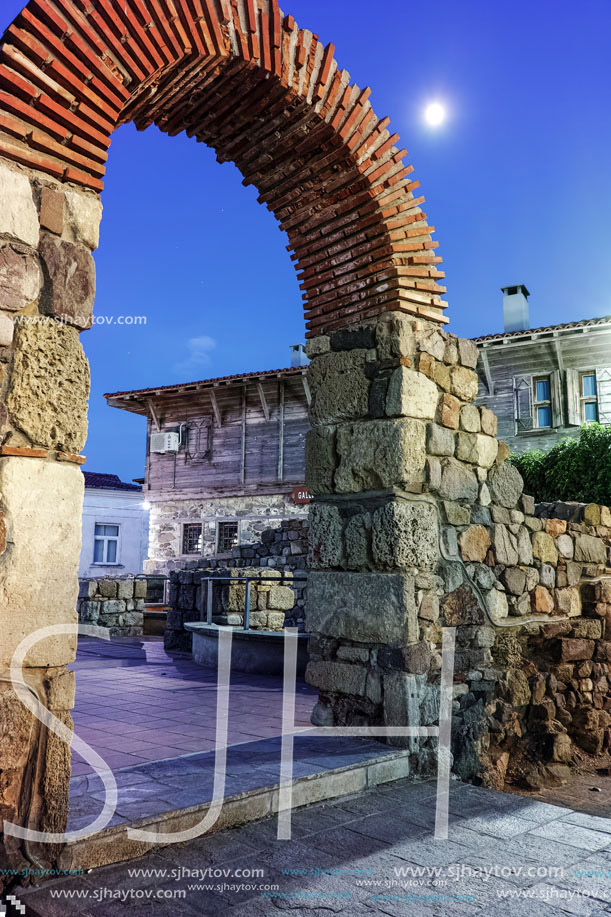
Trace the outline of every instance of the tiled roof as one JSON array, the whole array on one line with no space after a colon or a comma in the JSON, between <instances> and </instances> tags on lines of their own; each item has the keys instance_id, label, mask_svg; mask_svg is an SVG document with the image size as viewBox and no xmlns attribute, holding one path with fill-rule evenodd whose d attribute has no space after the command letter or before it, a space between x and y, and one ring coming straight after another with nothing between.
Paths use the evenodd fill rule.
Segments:
<instances>
[{"instance_id":1,"label":"tiled roof","mask_svg":"<svg viewBox=\"0 0 611 917\"><path fill-rule=\"evenodd\" d=\"M611 323L611 316L604 316L595 318L537 328L531 328L510 332L501 332L478 337L472 339L475 343L487 341L501 340L518 337L551 332L602 326Z\"/></svg>"},{"instance_id":2,"label":"tiled roof","mask_svg":"<svg viewBox=\"0 0 611 917\"><path fill-rule=\"evenodd\" d=\"M159 386L138 390L130 390L104 394L104 398L115 398L128 395L134 396L139 395L153 394L159 392L173 390L178 390L195 386L206 385L212 385L218 383L227 383L236 380L243 380L268 376L279 375L287 375L303 373L305 367L302 366L298 367L293 367L236 374L226 376L175 384L171 385Z\"/></svg>"},{"instance_id":3,"label":"tiled roof","mask_svg":"<svg viewBox=\"0 0 611 917\"><path fill-rule=\"evenodd\" d=\"M117 475L112 474L98 473L83 471L85 479L85 486L90 488L105 489L109 489L123 491L142 491L141 485L128 483L121 481Z\"/></svg>"}]
</instances>

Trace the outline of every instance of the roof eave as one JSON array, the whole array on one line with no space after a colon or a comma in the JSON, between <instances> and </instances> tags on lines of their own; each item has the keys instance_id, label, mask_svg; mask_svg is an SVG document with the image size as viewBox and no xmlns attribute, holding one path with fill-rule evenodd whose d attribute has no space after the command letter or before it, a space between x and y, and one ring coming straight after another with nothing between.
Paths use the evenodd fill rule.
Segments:
<instances>
[{"instance_id":1,"label":"roof eave","mask_svg":"<svg viewBox=\"0 0 611 917\"><path fill-rule=\"evenodd\" d=\"M105 393L103 396L111 406L129 410L124 404L117 404L112 402L128 402L139 403L140 399L149 400L154 397L181 393L219 387L241 386L248 382L290 375L304 374L307 370L308 366L302 366L276 370L271 370L207 380L203 380L167 386L160 386L147 389L110 393Z\"/></svg>"},{"instance_id":2,"label":"roof eave","mask_svg":"<svg viewBox=\"0 0 611 917\"><path fill-rule=\"evenodd\" d=\"M506 335L501 334L484 336L471 339L478 347L484 347L492 345L503 346L528 342L535 342L541 338L552 338L556 336L572 334L578 335L585 334L593 334L603 331L608 331L611 327L611 317L607 320L597 320L580 324L573 324L565 326L552 326L536 329L530 329L523 332L512 332Z\"/></svg>"}]
</instances>

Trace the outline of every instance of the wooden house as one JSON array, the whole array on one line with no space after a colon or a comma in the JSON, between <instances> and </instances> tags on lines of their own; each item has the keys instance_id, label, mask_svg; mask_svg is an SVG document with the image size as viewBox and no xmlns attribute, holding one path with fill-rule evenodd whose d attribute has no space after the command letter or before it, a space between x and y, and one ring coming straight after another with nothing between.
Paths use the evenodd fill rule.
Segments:
<instances>
[{"instance_id":1,"label":"wooden house","mask_svg":"<svg viewBox=\"0 0 611 917\"><path fill-rule=\"evenodd\" d=\"M534 448L547 450L565 436L576 436L584 423L597 421L605 425L611 424L611 316L579 321L533 329L529 327L528 290L522 285L504 288L504 331L475 338L479 351L478 371L480 380L477 402L493 410L499 419L498 434L515 453Z\"/></svg>"},{"instance_id":2,"label":"wooden house","mask_svg":"<svg viewBox=\"0 0 611 917\"><path fill-rule=\"evenodd\" d=\"M195 559L230 556L234 547L258 541L263 530L279 526L283 519L303 518L307 513L305 490L305 436L308 429L309 391L306 376L305 354L301 345L296 345L292 367L106 395L108 405L147 416L147 448L143 493L151 505L149 555L145 568L148 573L165 573Z\"/></svg>"}]
</instances>

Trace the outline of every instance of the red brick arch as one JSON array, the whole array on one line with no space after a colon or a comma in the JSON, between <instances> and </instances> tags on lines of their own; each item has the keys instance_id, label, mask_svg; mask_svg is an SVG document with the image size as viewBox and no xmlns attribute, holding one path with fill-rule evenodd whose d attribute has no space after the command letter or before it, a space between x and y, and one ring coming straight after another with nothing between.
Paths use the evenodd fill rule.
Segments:
<instances>
[{"instance_id":1,"label":"red brick arch","mask_svg":"<svg viewBox=\"0 0 611 917\"><path fill-rule=\"evenodd\" d=\"M409 166L405 166L397 135L390 132L387 118L378 119L368 101L370 89L360 90L336 63L332 43L324 47L316 35L297 26L293 17L280 12L276 0L31 0L2 38L0 69L0 155L61 180L101 192L111 135L117 126L132 120L140 130L154 123L171 136L183 131L214 148L220 161L233 161L286 231L303 292L308 335L314 335L392 310L400 310L444 323L436 249Z\"/></svg>"}]
</instances>

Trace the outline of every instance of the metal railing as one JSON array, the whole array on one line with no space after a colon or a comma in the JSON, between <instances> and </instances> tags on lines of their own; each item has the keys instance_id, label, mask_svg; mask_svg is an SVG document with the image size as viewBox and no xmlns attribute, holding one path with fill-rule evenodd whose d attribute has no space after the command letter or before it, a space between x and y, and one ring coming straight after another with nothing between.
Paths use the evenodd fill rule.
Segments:
<instances>
[{"instance_id":1,"label":"metal railing","mask_svg":"<svg viewBox=\"0 0 611 917\"><path fill-rule=\"evenodd\" d=\"M282 572L280 576L251 575L245 576L213 576L203 577L200 581L202 588L200 614L203 621L205 616L206 623L211 625L213 621L214 583L234 585L244 584L245 588L243 630L250 631L251 599L250 584L258 582L269 582L278 585L288 585L296 583L307 583L307 577L301 577L288 573ZM204 584L207 585L204 591Z\"/></svg>"},{"instance_id":2,"label":"metal railing","mask_svg":"<svg viewBox=\"0 0 611 917\"><path fill-rule=\"evenodd\" d=\"M296 576L288 572L282 571L279 576L261 575L230 576L224 575L212 575L200 578L194 585L201 585L201 595L199 606L200 619L208 624L213 624L214 584L245 585L245 590L243 626L243 630L250 630L251 602L250 584L260 582L267 582L278 585L290 586L297 583L306 585L308 576ZM161 574L150 574L143 577L147 582L163 582L163 596L161 601L152 601L147 598L145 603L149 606L160 606L171 605L169 598L169 592L170 580L169 576ZM198 576L198 571L193 571L194 575Z\"/></svg>"},{"instance_id":3,"label":"metal railing","mask_svg":"<svg viewBox=\"0 0 611 917\"><path fill-rule=\"evenodd\" d=\"M169 605L169 577L163 574L143 574L137 578L146 580L147 586L147 594L145 600L147 606L164 606ZM162 583L161 592L161 600L158 600L156 595L154 599L149 599L149 590L155 589L157 583ZM156 591L160 590L158 586Z\"/></svg>"}]
</instances>

